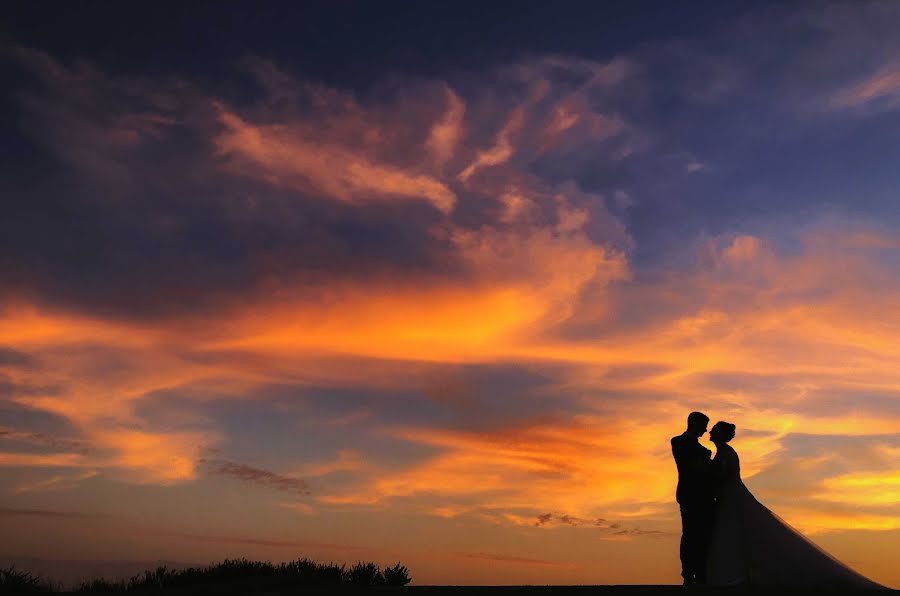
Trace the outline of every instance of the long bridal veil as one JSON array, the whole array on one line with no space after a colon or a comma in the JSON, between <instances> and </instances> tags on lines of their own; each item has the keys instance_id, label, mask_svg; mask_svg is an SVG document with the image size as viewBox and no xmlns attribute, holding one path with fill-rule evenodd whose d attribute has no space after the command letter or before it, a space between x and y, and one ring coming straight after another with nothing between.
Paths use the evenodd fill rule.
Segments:
<instances>
[{"instance_id":1,"label":"long bridal veil","mask_svg":"<svg viewBox=\"0 0 900 596\"><path fill-rule=\"evenodd\" d=\"M716 520L708 560L708 581L715 585L733 585L749 581L752 585L771 586L824 586L866 589L887 589L846 566L813 543L758 501L740 479L738 456L730 446L724 445L716 457L724 475L716 512Z\"/></svg>"}]
</instances>

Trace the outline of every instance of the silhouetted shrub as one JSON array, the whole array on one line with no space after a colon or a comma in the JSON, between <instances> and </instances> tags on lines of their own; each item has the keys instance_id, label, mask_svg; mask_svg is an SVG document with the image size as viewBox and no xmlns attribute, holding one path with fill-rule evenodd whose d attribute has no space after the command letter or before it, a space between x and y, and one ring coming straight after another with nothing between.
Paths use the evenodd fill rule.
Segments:
<instances>
[{"instance_id":1,"label":"silhouetted shrub","mask_svg":"<svg viewBox=\"0 0 900 596\"><path fill-rule=\"evenodd\" d=\"M139 574L132 577L128 582L127 589L131 590L141 588L164 588L177 583L179 579L187 575L179 573L178 570L169 570L164 566L160 566L154 571L146 570L143 575Z\"/></svg>"},{"instance_id":2,"label":"silhouetted shrub","mask_svg":"<svg viewBox=\"0 0 900 596\"><path fill-rule=\"evenodd\" d=\"M331 562L327 564L317 563L305 558L286 563L282 563L279 568L282 574L296 578L304 584L338 584L343 581L345 573L345 568L343 564L339 566Z\"/></svg>"},{"instance_id":3,"label":"silhouetted shrub","mask_svg":"<svg viewBox=\"0 0 900 596\"><path fill-rule=\"evenodd\" d=\"M242 558L240 559L227 559L216 565L206 568L204 575L208 575L220 578L229 578L253 576L268 576L276 574L276 567L271 562L252 561Z\"/></svg>"},{"instance_id":4,"label":"silhouetted shrub","mask_svg":"<svg viewBox=\"0 0 900 596\"><path fill-rule=\"evenodd\" d=\"M401 565L399 561L394 567L386 567L383 572L383 576L385 585L394 586L402 586L408 584L411 580L407 567Z\"/></svg>"},{"instance_id":5,"label":"silhouetted shrub","mask_svg":"<svg viewBox=\"0 0 900 596\"><path fill-rule=\"evenodd\" d=\"M219 591L224 587L237 593L259 589L288 591L307 586L338 586L342 584L351 584L357 586L403 586L410 582L409 570L398 562L395 566L385 568L383 572L376 563L359 561L350 568L331 562L324 564L304 558L284 563L277 564L243 559L227 559L220 563L203 568L169 569L163 566L134 576L127 580L110 581L102 578L84 581L73 591L85 593L115 593L136 591L145 592L186 589L200 592L206 587ZM47 592L54 591L52 586L27 573L12 569L0 571L0 593Z\"/></svg>"},{"instance_id":6,"label":"silhouetted shrub","mask_svg":"<svg viewBox=\"0 0 900 596\"><path fill-rule=\"evenodd\" d=\"M363 586L384 585L384 578L378 566L374 563L369 562L365 563L360 561L351 567L347 573L347 581L352 584Z\"/></svg>"},{"instance_id":7,"label":"silhouetted shrub","mask_svg":"<svg viewBox=\"0 0 900 596\"><path fill-rule=\"evenodd\" d=\"M118 592L126 590L126 583L123 581L110 581L103 578L96 578L88 581L82 581L80 585L76 588L76 592L106 593L111 592Z\"/></svg>"},{"instance_id":8,"label":"silhouetted shrub","mask_svg":"<svg viewBox=\"0 0 900 596\"><path fill-rule=\"evenodd\" d=\"M48 592L52 591L52 587L49 583L34 575L26 571L15 569L15 565L5 569L0 569L0 592L5 593L25 593Z\"/></svg>"}]
</instances>

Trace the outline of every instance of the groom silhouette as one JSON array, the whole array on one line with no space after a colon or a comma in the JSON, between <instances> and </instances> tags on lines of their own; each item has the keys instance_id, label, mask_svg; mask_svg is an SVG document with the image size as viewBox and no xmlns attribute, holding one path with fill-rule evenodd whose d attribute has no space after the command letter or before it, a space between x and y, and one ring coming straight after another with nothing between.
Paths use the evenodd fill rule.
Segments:
<instances>
[{"instance_id":1,"label":"groom silhouette","mask_svg":"<svg viewBox=\"0 0 900 596\"><path fill-rule=\"evenodd\" d=\"M678 483L676 493L676 499L680 507L682 522L682 536L680 546L680 555L682 566L682 575L685 584L706 584L706 560L713 522L714 502L712 476L711 451L702 446L698 440L707 430L709 419L705 414L696 411L689 413L686 432L671 439L672 450L678 472Z\"/></svg>"}]
</instances>

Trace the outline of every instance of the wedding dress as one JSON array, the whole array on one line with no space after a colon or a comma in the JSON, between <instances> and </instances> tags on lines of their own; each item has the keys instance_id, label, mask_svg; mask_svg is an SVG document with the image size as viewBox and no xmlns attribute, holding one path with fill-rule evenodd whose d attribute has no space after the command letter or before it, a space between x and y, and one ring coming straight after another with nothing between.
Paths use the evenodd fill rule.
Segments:
<instances>
[{"instance_id":1,"label":"wedding dress","mask_svg":"<svg viewBox=\"0 0 900 596\"><path fill-rule=\"evenodd\" d=\"M707 564L707 581L713 585L735 585L747 582L754 585L833 586L837 587L886 589L849 568L818 547L756 500L741 480L739 458L733 448L723 443L712 460L721 481L717 500L715 521Z\"/></svg>"}]
</instances>

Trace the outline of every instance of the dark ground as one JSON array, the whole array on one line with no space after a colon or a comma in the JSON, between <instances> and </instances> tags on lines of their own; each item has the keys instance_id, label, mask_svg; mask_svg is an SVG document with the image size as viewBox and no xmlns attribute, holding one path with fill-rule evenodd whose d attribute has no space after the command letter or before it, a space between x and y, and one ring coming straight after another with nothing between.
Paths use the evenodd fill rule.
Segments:
<instances>
[{"instance_id":1,"label":"dark ground","mask_svg":"<svg viewBox=\"0 0 900 596\"><path fill-rule=\"evenodd\" d=\"M803 590L799 589L737 588L689 587L678 585L660 585L584 586L410 586L394 588L371 588L367 590L383 594L403 594L408 596L588 596L705 596L782 594L839 594L847 592L857 594L861 592L842 590L825 590L821 588ZM887 592L894 595L897 591L891 590Z\"/></svg>"},{"instance_id":2,"label":"dark ground","mask_svg":"<svg viewBox=\"0 0 900 596\"><path fill-rule=\"evenodd\" d=\"M415 586L393 587L314 587L286 590L274 587L270 590L260 586L225 584L218 586L206 586L192 590L137 590L136 593L167 595L210 594L237 594L246 595L263 594L272 596L280 594L346 594L350 595L365 594L372 596L601 596L729 596L820 594L862 593L848 590L800 589L686 587L669 585L581 586ZM884 593L894 594L899 591L889 590Z\"/></svg>"}]
</instances>

